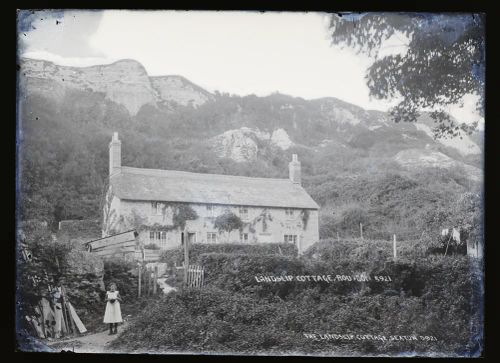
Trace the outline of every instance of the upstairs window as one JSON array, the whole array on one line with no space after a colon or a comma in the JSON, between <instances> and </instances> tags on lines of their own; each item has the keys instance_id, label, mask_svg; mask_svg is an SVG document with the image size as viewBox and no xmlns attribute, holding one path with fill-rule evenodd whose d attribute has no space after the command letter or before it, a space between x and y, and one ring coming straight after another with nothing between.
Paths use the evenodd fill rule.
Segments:
<instances>
[{"instance_id":1,"label":"upstairs window","mask_svg":"<svg viewBox=\"0 0 500 363\"><path fill-rule=\"evenodd\" d=\"M162 208L163 206L161 202L152 202L151 205L151 214L154 215L162 215Z\"/></svg>"},{"instance_id":2,"label":"upstairs window","mask_svg":"<svg viewBox=\"0 0 500 363\"><path fill-rule=\"evenodd\" d=\"M214 209L215 209L213 205L206 205L206 207L207 213L209 217L213 217L214 215Z\"/></svg>"},{"instance_id":3,"label":"upstairs window","mask_svg":"<svg viewBox=\"0 0 500 363\"><path fill-rule=\"evenodd\" d=\"M248 218L248 208L246 207L240 207L239 210L239 215L242 220L247 220Z\"/></svg>"},{"instance_id":4,"label":"upstairs window","mask_svg":"<svg viewBox=\"0 0 500 363\"><path fill-rule=\"evenodd\" d=\"M287 243L291 243L296 244L297 240L297 235L289 235L285 234L284 237L284 242Z\"/></svg>"},{"instance_id":5,"label":"upstairs window","mask_svg":"<svg viewBox=\"0 0 500 363\"><path fill-rule=\"evenodd\" d=\"M294 210L290 208L286 208L288 209L285 209L285 213L288 218L293 218L294 214Z\"/></svg>"}]
</instances>

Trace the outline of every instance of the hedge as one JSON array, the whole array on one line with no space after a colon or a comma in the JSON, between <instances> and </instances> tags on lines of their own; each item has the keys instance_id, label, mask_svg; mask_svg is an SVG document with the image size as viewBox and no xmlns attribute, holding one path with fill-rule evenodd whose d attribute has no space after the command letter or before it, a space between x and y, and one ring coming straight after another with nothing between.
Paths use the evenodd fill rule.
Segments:
<instances>
[{"instance_id":1,"label":"hedge","mask_svg":"<svg viewBox=\"0 0 500 363\"><path fill-rule=\"evenodd\" d=\"M244 291L248 293L252 293L256 292L261 296L273 294L283 297L291 293L297 286L297 282L261 283L257 281L256 277L264 275L271 275L275 276L288 275L303 275L305 272L305 265L301 260L295 257L274 255L255 255L220 253L209 253L200 255L200 262L205 270L205 282L210 285L233 291Z\"/></svg>"},{"instance_id":2,"label":"hedge","mask_svg":"<svg viewBox=\"0 0 500 363\"><path fill-rule=\"evenodd\" d=\"M375 242L372 249L368 240L353 244L348 241L335 245L331 241L313 246L303 257L225 253L202 253L197 258L206 270L206 285L200 289L182 289L151 303L113 345L123 351L150 352L195 352L252 354L391 355L406 354L448 356L476 356L480 353L482 338L481 266L474 263L465 256L435 256L403 258L395 262L380 250L387 241ZM254 278L260 275L293 275L352 274L357 272L391 276L391 282L299 282L261 283ZM436 342L410 341L400 342L348 341L328 340L316 341L305 338L302 333L398 335L431 335L437 338Z\"/></svg>"},{"instance_id":3,"label":"hedge","mask_svg":"<svg viewBox=\"0 0 500 363\"><path fill-rule=\"evenodd\" d=\"M425 295L427 299L432 293L437 300L441 296L443 287L457 289L466 296L472 296L473 279L478 282L471 270L474 266L466 256L445 257L431 255L416 261L402 259L395 262L390 259L363 260L356 257L344 256L335 261L327 260L311 260L304 257L300 258L272 255L251 255L210 253L200 255L200 263L204 266L206 283L226 290L251 294L255 293L260 296L276 295L283 298L290 295L295 295L306 289L315 289L322 294L347 295L357 293L368 295L380 294L389 295L399 295L419 297ZM298 281L282 282L259 282L255 277L290 275L294 276L313 275L350 276L359 275L364 273L372 278L368 281L302 282ZM376 281L375 276L388 276L392 281Z\"/></svg>"},{"instance_id":4,"label":"hedge","mask_svg":"<svg viewBox=\"0 0 500 363\"><path fill-rule=\"evenodd\" d=\"M393 242L388 240L348 239L337 240L333 239L327 239L318 242L309 247L303 254L306 259L334 262L341 260L363 261L368 264L372 264L393 259ZM416 240L397 241L397 256L398 260L413 261L425 258L429 255L427 242Z\"/></svg>"},{"instance_id":5,"label":"hedge","mask_svg":"<svg viewBox=\"0 0 500 363\"><path fill-rule=\"evenodd\" d=\"M477 354L477 348L470 338L471 315L466 311L456 310L453 301L447 301L448 295L423 305L422 298L384 295L366 296L361 295L341 296L322 294L310 289L288 299L281 299L277 297L261 298L251 295L210 287L199 289L189 289L171 293L150 304L111 346L124 352L165 352L261 354L372 355L389 354L396 355L401 354L471 356ZM437 342L414 341L388 341L384 342L323 340L316 341L305 338L303 333L311 333L395 335L432 335L438 338ZM462 292L449 290L455 298L460 297Z\"/></svg>"},{"instance_id":6,"label":"hedge","mask_svg":"<svg viewBox=\"0 0 500 363\"><path fill-rule=\"evenodd\" d=\"M233 253L240 254L263 255L272 255L297 256L298 252L297 248L294 244L288 243L273 243L251 244L230 243L210 244L195 243L189 246L190 263L198 263L200 254L213 253ZM166 262L171 265L175 263L182 264L184 260L184 250L182 246L178 248L162 252L160 258L162 262Z\"/></svg>"}]
</instances>

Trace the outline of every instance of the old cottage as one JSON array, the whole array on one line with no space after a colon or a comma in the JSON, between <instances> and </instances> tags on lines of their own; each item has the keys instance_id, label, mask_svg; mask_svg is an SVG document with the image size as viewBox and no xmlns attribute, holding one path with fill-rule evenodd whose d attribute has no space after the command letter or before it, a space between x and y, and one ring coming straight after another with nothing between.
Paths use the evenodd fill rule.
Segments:
<instances>
[{"instance_id":1,"label":"old cottage","mask_svg":"<svg viewBox=\"0 0 500 363\"><path fill-rule=\"evenodd\" d=\"M127 167L121 165L121 142L115 132L109 145L109 187L104 205L103 237L132 229L139 233L139 239L145 246L154 245L163 250L178 247L181 243L181 233L192 243L221 243L225 242L254 243L284 242L295 243L301 252L318 240L318 205L308 194L301 185L301 166L295 153L289 165L289 178L285 179L246 177ZM230 222L227 229L216 228L216 220L220 215L231 216L238 221L239 227L232 230Z\"/></svg>"}]
</instances>

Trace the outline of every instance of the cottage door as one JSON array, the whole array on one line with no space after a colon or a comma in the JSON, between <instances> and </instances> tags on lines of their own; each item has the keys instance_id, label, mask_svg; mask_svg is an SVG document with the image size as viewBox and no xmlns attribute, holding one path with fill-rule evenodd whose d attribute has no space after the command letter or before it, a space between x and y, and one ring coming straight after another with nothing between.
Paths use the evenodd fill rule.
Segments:
<instances>
[{"instance_id":1,"label":"cottage door","mask_svg":"<svg viewBox=\"0 0 500 363\"><path fill-rule=\"evenodd\" d=\"M192 243L196 243L196 233L192 232L194 233L189 232L191 233L188 233L188 239L189 245L194 244Z\"/></svg>"}]
</instances>

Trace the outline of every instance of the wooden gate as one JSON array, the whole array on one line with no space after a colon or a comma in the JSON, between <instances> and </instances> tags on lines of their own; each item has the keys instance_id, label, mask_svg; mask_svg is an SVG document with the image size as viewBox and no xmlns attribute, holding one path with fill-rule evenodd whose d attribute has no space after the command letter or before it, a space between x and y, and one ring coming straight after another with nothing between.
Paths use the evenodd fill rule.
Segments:
<instances>
[{"instance_id":1,"label":"wooden gate","mask_svg":"<svg viewBox=\"0 0 500 363\"><path fill-rule=\"evenodd\" d=\"M204 270L202 266L193 265L189 265L189 267L187 271L187 286L190 287L201 288L204 284Z\"/></svg>"}]
</instances>

